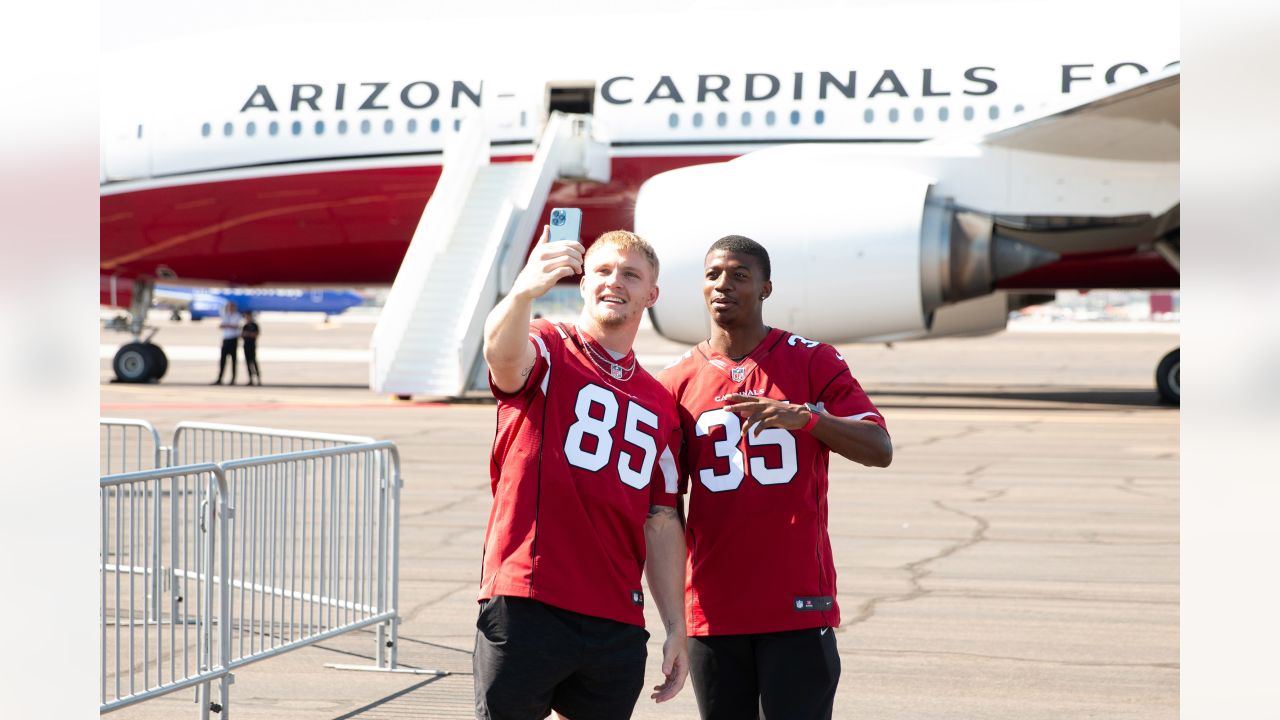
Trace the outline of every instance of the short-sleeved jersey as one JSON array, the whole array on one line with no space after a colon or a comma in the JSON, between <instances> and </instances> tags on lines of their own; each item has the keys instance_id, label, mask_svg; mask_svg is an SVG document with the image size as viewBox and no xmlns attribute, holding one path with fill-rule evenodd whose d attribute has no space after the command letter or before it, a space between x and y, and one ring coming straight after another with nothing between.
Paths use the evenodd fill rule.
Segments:
<instances>
[{"instance_id":1,"label":"short-sleeved jersey","mask_svg":"<svg viewBox=\"0 0 1280 720\"><path fill-rule=\"evenodd\" d=\"M644 626L641 575L646 555L644 525L651 505L676 506L679 480L676 462L680 432L675 405L669 393L637 363L633 352L615 362L603 347L572 325L533 321L529 333L536 352L536 362L525 386L513 395L490 385L498 401L497 429L491 456L491 480L494 499L486 534L479 599L501 595L526 597L582 614Z\"/></svg>"},{"instance_id":2,"label":"short-sleeved jersey","mask_svg":"<svg viewBox=\"0 0 1280 720\"><path fill-rule=\"evenodd\" d=\"M833 416L869 420L885 428L884 420L853 377L844 358L833 347L773 328L750 354L737 363L701 343L663 371L658 377L678 402L683 436L682 465L686 474L682 489L688 489L686 610L689 635L698 636L772 632L839 625L840 619L828 525L827 501L829 448L807 431L770 428L744 437L739 416L724 409L727 394L742 393L798 403L814 403Z\"/></svg>"}]
</instances>

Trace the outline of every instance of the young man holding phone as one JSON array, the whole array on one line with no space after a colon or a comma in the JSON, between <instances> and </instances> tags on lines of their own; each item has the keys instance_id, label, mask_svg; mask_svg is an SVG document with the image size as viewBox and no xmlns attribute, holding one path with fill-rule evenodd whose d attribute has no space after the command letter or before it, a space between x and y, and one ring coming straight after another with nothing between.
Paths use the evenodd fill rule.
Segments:
<instances>
[{"instance_id":1,"label":"young man holding phone","mask_svg":"<svg viewBox=\"0 0 1280 720\"><path fill-rule=\"evenodd\" d=\"M484 350L499 418L490 467L494 502L486 533L474 658L477 718L499 720L542 719L553 709L570 720L629 718L643 685L646 648L640 575L644 568L667 634L663 650L663 681L650 697L660 703L677 695L689 670L683 606L685 555L684 533L677 514L679 420L671 396L637 362L631 348L643 313L658 298L658 261L649 243L625 230L605 233L585 252L574 227L581 213L554 209L551 228L546 228L511 290L487 317ZM561 280L580 273L583 309L576 324L531 320L531 303ZM548 242L549 230L567 230L565 240Z\"/></svg>"},{"instance_id":2,"label":"young man holding phone","mask_svg":"<svg viewBox=\"0 0 1280 720\"><path fill-rule=\"evenodd\" d=\"M840 622L835 573L827 527L827 472L830 450L863 465L886 467L892 460L892 446L883 420L835 348L764 324L762 303L773 292L768 251L748 237L728 236L713 243L705 258L703 293L712 322L711 336L661 372L660 380L678 402L684 439L683 462L689 481L687 614L692 681L702 720L753 718L811 720L831 718L841 664L833 630Z\"/></svg>"}]
</instances>

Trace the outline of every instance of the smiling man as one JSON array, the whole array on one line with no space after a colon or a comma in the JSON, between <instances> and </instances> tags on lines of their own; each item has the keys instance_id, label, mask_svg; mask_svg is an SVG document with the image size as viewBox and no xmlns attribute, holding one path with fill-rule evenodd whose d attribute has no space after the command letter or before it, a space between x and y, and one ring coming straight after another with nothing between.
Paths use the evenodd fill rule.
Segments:
<instances>
[{"instance_id":1,"label":"smiling man","mask_svg":"<svg viewBox=\"0 0 1280 720\"><path fill-rule=\"evenodd\" d=\"M729 235L713 243L705 258L703 293L712 322L711 336L663 371L659 377L678 402L684 441L683 464L689 479L687 615L692 682L703 720L751 718L810 720L830 719L841 668L833 630L840 621L828 524L827 489L830 450L866 466L886 467L892 460L892 446L881 415L862 390L842 356L832 347L764 324L763 303L773 291L768 251L750 238Z\"/></svg>"},{"instance_id":2,"label":"smiling man","mask_svg":"<svg viewBox=\"0 0 1280 720\"><path fill-rule=\"evenodd\" d=\"M486 533L474 662L477 718L499 720L542 719L553 709L570 720L630 718L642 687L646 654L641 573L644 567L666 631L662 669L665 677L650 696L659 703L676 696L689 669L683 607L685 549L683 529L677 515L679 423L671 396L637 362L631 348L644 311L658 299L658 260L650 244L632 233L617 230L600 236L586 253L577 241L549 243L547 228L507 297L487 317L484 351L499 415L490 468L494 501ZM561 280L579 273L583 308L576 324L531 320L531 303Z\"/></svg>"}]
</instances>

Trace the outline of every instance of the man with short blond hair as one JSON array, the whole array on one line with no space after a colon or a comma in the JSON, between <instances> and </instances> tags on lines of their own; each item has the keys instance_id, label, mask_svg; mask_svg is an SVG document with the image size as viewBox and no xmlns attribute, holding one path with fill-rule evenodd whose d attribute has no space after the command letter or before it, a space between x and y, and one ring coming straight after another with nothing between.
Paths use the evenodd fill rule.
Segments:
<instances>
[{"instance_id":1,"label":"man with short blond hair","mask_svg":"<svg viewBox=\"0 0 1280 720\"><path fill-rule=\"evenodd\" d=\"M486 533L473 668L477 717L487 720L540 720L553 710L571 720L609 720L630 717L643 684L646 651L641 574L643 568L666 630L662 668L665 678L650 697L659 703L674 697L683 685L688 665L683 607L685 552L683 528L675 509L678 483L679 422L671 396L637 363L632 345L644 312L658 299L656 254L646 241L624 230L603 234L587 252L577 241L549 243L547 227L511 290L486 319L484 352L499 419L489 467L494 501ZM561 280L579 274L583 308L576 324L531 320L531 303Z\"/></svg>"}]
</instances>

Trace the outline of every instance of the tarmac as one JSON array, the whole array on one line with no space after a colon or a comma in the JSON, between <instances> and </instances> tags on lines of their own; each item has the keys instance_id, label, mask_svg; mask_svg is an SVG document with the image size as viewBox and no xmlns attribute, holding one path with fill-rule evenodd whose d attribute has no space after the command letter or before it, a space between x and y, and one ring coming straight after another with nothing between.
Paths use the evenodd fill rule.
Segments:
<instances>
[{"instance_id":1,"label":"tarmac","mask_svg":"<svg viewBox=\"0 0 1280 720\"><path fill-rule=\"evenodd\" d=\"M890 469L867 469L833 456L829 518L844 621L837 634L843 667L835 718L1149 719L1178 717L1179 661L1179 410L1157 405L1152 377L1159 358L1178 343L1176 328L1036 327L984 337L880 346L841 346L854 372L887 418L896 454ZM442 677L339 671L325 663L370 663L375 640L369 631L345 635L237 670L230 709L238 719L473 718L471 659L482 541L490 504L488 458L495 414L492 402L401 402L367 389L368 318L263 317L259 355L265 387L213 386L219 336L216 323L173 323L160 314L156 340L170 352L170 368L162 383L138 386L111 384L110 357L125 335L102 332L102 415L148 419L166 437L179 420L196 420L368 435L397 442L403 462L401 664L450 671ZM114 719L198 717L189 689L113 713ZM641 695L635 718L697 718L692 688L688 686L676 699L659 707ZM654 371L686 349L643 329L636 344L642 363ZM651 606L648 687L659 683L662 634L656 612Z\"/></svg>"}]
</instances>

